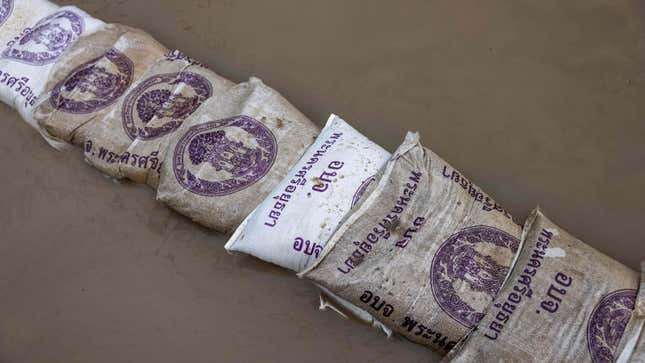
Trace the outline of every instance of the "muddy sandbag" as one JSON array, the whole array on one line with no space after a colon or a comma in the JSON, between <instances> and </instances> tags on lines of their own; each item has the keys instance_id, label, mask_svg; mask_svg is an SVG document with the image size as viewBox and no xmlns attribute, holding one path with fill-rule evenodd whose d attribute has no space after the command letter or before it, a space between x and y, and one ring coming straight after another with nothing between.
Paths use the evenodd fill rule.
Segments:
<instances>
[{"instance_id":1,"label":"muddy sandbag","mask_svg":"<svg viewBox=\"0 0 645 363\"><path fill-rule=\"evenodd\" d=\"M319 255L328 239L341 220L356 202L364 188L390 157L389 153L353 128L338 116L332 115L316 140L291 169L286 176L261 204L247 217L229 240L225 247L229 251L242 252L297 272L301 271L312 263Z\"/></svg>"},{"instance_id":2,"label":"muddy sandbag","mask_svg":"<svg viewBox=\"0 0 645 363\"><path fill-rule=\"evenodd\" d=\"M626 328L617 351L622 353L616 358L616 363L645 363L645 262L641 262L641 277L639 290L636 297L636 301L632 315Z\"/></svg>"},{"instance_id":3,"label":"muddy sandbag","mask_svg":"<svg viewBox=\"0 0 645 363\"><path fill-rule=\"evenodd\" d=\"M318 257L329 237L343 217L358 201L370 182L374 182L374 176L390 157L390 153L364 136L336 115L331 115L319 136L266 199L242 222L225 246L228 251L245 253L296 272L302 271ZM328 308L346 318L350 317L381 329L389 336L392 332L366 312L328 291L320 294L321 309Z\"/></svg>"},{"instance_id":4,"label":"muddy sandbag","mask_svg":"<svg viewBox=\"0 0 645 363\"><path fill-rule=\"evenodd\" d=\"M405 140L380 173L373 190L361 200L333 234L319 259L307 270L300 274L369 313L396 333L445 354L477 324L504 281L514 256L519 247L520 228L506 211L479 188L438 156L420 144L418 134L409 132Z\"/></svg>"},{"instance_id":5,"label":"muddy sandbag","mask_svg":"<svg viewBox=\"0 0 645 363\"><path fill-rule=\"evenodd\" d=\"M639 274L578 240L544 216L537 208L527 220L524 226L521 251L510 275L476 330L451 354L452 362L560 362L614 362L619 355L619 348L634 309L639 281Z\"/></svg>"},{"instance_id":6,"label":"muddy sandbag","mask_svg":"<svg viewBox=\"0 0 645 363\"><path fill-rule=\"evenodd\" d=\"M132 86L153 64L165 54L168 50L148 34L140 30L127 27L127 31L121 34L110 49L111 53L118 53L120 58L129 60L132 75L129 86L124 93L119 91L120 96L116 98L114 102L96 112L96 114L80 126L73 130L71 134L71 143L78 145L83 145L85 159L88 163L109 176L120 177L119 166L122 156L126 151L132 141L124 129L122 121L122 110L124 106L124 101ZM104 64L110 62L109 57L105 57L100 61Z\"/></svg>"},{"instance_id":7,"label":"muddy sandbag","mask_svg":"<svg viewBox=\"0 0 645 363\"><path fill-rule=\"evenodd\" d=\"M25 121L38 130L33 114L34 107L39 97L45 91L45 86L56 61L63 55L80 39L102 29L106 24L75 7L67 6L61 8L30 25L8 42L6 47L0 54L0 100L16 109ZM55 147L60 147L61 143L48 139L46 134L42 133L45 138Z\"/></svg>"},{"instance_id":8,"label":"muddy sandbag","mask_svg":"<svg viewBox=\"0 0 645 363\"><path fill-rule=\"evenodd\" d=\"M110 108L129 88L134 76L133 61L124 53L113 47L122 35L132 29L125 26L114 24L108 24L102 30L80 39L55 63L42 96L38 101L33 114L38 125L50 138L63 142L70 143L74 132L90 120L101 117L110 112Z\"/></svg>"},{"instance_id":9,"label":"muddy sandbag","mask_svg":"<svg viewBox=\"0 0 645 363\"><path fill-rule=\"evenodd\" d=\"M0 0L0 45L3 49L7 43L11 41L24 30L37 22L44 17L53 13L61 7L47 0Z\"/></svg>"},{"instance_id":10,"label":"muddy sandbag","mask_svg":"<svg viewBox=\"0 0 645 363\"><path fill-rule=\"evenodd\" d=\"M157 198L179 212L208 227L224 232L232 231L276 186L315 138L319 129L276 91L265 85L256 77L247 82L238 84L224 93L208 100L191 116L185 120L179 130L173 134L162 168Z\"/></svg>"},{"instance_id":11,"label":"muddy sandbag","mask_svg":"<svg viewBox=\"0 0 645 363\"><path fill-rule=\"evenodd\" d=\"M164 159L167 146L172 134L179 128L184 120L195 112L207 99L220 94L235 85L178 50L172 50L149 68L124 99L121 115L123 129L132 142L120 158L120 175L138 183L146 183L156 189L160 173L160 160Z\"/></svg>"}]
</instances>

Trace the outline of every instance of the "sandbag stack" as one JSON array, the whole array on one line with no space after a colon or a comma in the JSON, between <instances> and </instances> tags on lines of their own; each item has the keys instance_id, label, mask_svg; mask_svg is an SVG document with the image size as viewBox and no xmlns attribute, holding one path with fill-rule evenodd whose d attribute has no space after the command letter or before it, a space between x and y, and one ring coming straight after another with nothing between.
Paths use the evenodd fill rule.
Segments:
<instances>
[{"instance_id":1,"label":"sandbag stack","mask_svg":"<svg viewBox=\"0 0 645 363\"><path fill-rule=\"evenodd\" d=\"M640 277L636 272L590 247L574 237L548 219L540 210L536 209L525 223L523 244L512 272L476 331L451 354L453 362L492 361L499 360L529 362L615 362L622 352L621 345L637 335L636 326L629 323L634 313Z\"/></svg>"},{"instance_id":2,"label":"sandbag stack","mask_svg":"<svg viewBox=\"0 0 645 363\"><path fill-rule=\"evenodd\" d=\"M237 85L178 50L169 50L144 31L119 24L107 24L72 6L60 7L46 0L0 0L0 100L13 108L54 147L80 146L88 163L110 177L145 184L155 189L159 200L204 226L226 233L235 231L226 245L228 251L248 254L298 273L321 288L321 305L431 348L455 362L532 361L645 362L645 263L641 275L582 243L544 216L537 209L521 228L496 200L420 142L418 134L410 133L392 155L336 115L332 115L322 131L284 97L255 77Z\"/></svg>"},{"instance_id":3,"label":"sandbag stack","mask_svg":"<svg viewBox=\"0 0 645 363\"><path fill-rule=\"evenodd\" d=\"M444 353L450 350L477 324L504 281L519 246L520 228L501 206L437 155L420 144L418 134L410 133L384 168L371 190L337 229L317 261L301 274L370 313L395 332L413 341Z\"/></svg>"},{"instance_id":4,"label":"sandbag stack","mask_svg":"<svg viewBox=\"0 0 645 363\"><path fill-rule=\"evenodd\" d=\"M0 55L0 100L12 107L53 146L60 149L69 145L82 146L86 162L111 177L146 184L158 190L158 198L173 208L201 223L222 232L232 231L275 186L315 139L319 129L276 91L267 86L258 78L236 85L180 51L168 49L144 31L119 24L107 24L74 7L60 7L45 0L0 1L0 39L6 44Z\"/></svg>"}]
</instances>

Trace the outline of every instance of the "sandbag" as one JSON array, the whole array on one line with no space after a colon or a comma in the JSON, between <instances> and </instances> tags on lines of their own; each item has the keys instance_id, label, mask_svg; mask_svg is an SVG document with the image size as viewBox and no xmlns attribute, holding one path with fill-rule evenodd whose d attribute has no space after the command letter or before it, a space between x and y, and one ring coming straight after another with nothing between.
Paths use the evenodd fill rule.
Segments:
<instances>
[{"instance_id":1,"label":"sandbag","mask_svg":"<svg viewBox=\"0 0 645 363\"><path fill-rule=\"evenodd\" d=\"M47 0L0 0L0 47L4 48L7 43L11 41L25 29L36 23L39 20L53 13L61 7Z\"/></svg>"},{"instance_id":2,"label":"sandbag","mask_svg":"<svg viewBox=\"0 0 645 363\"><path fill-rule=\"evenodd\" d=\"M312 263L319 255L330 236L344 216L356 202L361 193L377 172L383 166L390 156L388 152L361 134L336 115L332 115L316 140L291 169L286 176L261 204L247 217L225 245L228 251L242 252L297 272L301 271Z\"/></svg>"},{"instance_id":3,"label":"sandbag","mask_svg":"<svg viewBox=\"0 0 645 363\"><path fill-rule=\"evenodd\" d=\"M450 355L453 362L559 362L614 362L618 356L621 339L627 338L626 330L634 309L640 276L634 271L594 249L577 239L548 219L540 210L536 209L525 223L523 234L523 244L511 274L477 329Z\"/></svg>"},{"instance_id":4,"label":"sandbag","mask_svg":"<svg viewBox=\"0 0 645 363\"><path fill-rule=\"evenodd\" d=\"M368 312L396 333L445 354L477 324L504 281L519 246L520 228L501 206L437 155L420 144L418 134L408 133L405 140L379 174L374 188L366 194L330 238L320 258L309 268L300 274Z\"/></svg>"},{"instance_id":5,"label":"sandbag","mask_svg":"<svg viewBox=\"0 0 645 363\"><path fill-rule=\"evenodd\" d=\"M617 358L615 363L625 363L629 362L636 363L645 363L645 262L641 262L641 277L639 290L637 294L633 312L622 338L617 352L621 352Z\"/></svg>"},{"instance_id":6,"label":"sandbag","mask_svg":"<svg viewBox=\"0 0 645 363\"><path fill-rule=\"evenodd\" d=\"M118 24L108 24L102 30L80 39L55 63L48 79L43 96L39 98L33 115L40 129L52 139L67 143L71 142L74 132L90 120L103 117L111 111L111 107L127 90L133 81L134 73L134 64L128 55L113 47L122 35L133 29Z\"/></svg>"},{"instance_id":7,"label":"sandbag","mask_svg":"<svg viewBox=\"0 0 645 363\"><path fill-rule=\"evenodd\" d=\"M119 167L120 175L138 183L146 183L156 189L159 181L160 164L154 160L163 160L172 133L176 131L185 119L191 115L208 99L224 92L235 84L218 75L200 63L188 57L178 50L172 50L150 67L137 84L135 84L124 100L121 115L122 127L132 142L121 157Z\"/></svg>"},{"instance_id":8,"label":"sandbag","mask_svg":"<svg viewBox=\"0 0 645 363\"><path fill-rule=\"evenodd\" d=\"M132 84L136 81L159 59L169 50L152 38L149 34L135 28L127 28L127 31L121 34L111 48L111 51L118 52L130 60L132 75L130 85L127 90L111 104L97 111L94 116L72 131L71 136L71 143L78 145L83 145L84 154L86 162L108 175L114 177L120 177L119 166L121 159L132 141L124 129L122 121L122 112L126 96L132 88ZM104 62L110 61L106 58Z\"/></svg>"},{"instance_id":9,"label":"sandbag","mask_svg":"<svg viewBox=\"0 0 645 363\"><path fill-rule=\"evenodd\" d=\"M6 47L0 54L0 100L16 109L24 120L34 128L39 129L33 116L33 110L38 98L43 92L55 62L76 42L83 37L102 29L106 24L75 7L67 6L62 7L27 27L7 43ZM46 134L42 134L54 147L60 147L61 143L48 139Z\"/></svg>"},{"instance_id":10,"label":"sandbag","mask_svg":"<svg viewBox=\"0 0 645 363\"><path fill-rule=\"evenodd\" d=\"M157 198L179 212L204 225L222 232L232 231L276 186L315 138L319 129L278 93L265 85L255 77L247 82L239 84L220 95L207 100L195 113L185 120L179 130L174 133L162 166L160 183L157 192Z\"/></svg>"}]
</instances>

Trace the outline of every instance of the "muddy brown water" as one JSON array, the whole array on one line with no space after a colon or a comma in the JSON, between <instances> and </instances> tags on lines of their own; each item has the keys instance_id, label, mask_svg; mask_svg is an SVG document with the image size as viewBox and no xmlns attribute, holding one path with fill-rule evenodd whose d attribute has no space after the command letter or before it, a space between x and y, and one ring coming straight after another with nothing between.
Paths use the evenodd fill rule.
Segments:
<instances>
[{"instance_id":1,"label":"muddy brown water","mask_svg":"<svg viewBox=\"0 0 645 363\"><path fill-rule=\"evenodd\" d=\"M537 3L495 1L482 5L475 1L350 2L335 0L313 3L293 0L255 1L160 0L153 5L143 0L111 2L86 0L73 3L102 19L145 29L164 45L180 49L236 83L258 74L321 127L332 111L351 121L356 128L392 152L408 129L418 130L426 144L493 196L521 221L538 202L555 222L590 245L636 270L644 257L645 151L645 5L636 1L544 1ZM309 283L250 257L227 255L223 247L226 237L200 227L156 202L150 187L115 183L84 163L80 152L55 152L7 106L0 106L0 167L0 203L0 362L113 362L117 361L196 362L292 362L391 362L427 362L437 358L426 348L400 340L385 341L377 330L343 320L328 312L317 312L317 292Z\"/></svg>"}]
</instances>

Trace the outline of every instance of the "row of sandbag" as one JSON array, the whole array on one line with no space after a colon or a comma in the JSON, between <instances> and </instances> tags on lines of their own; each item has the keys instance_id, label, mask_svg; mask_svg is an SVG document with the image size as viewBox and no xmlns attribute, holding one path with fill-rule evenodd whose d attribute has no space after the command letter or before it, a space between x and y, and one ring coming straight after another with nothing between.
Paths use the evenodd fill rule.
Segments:
<instances>
[{"instance_id":1,"label":"row of sandbag","mask_svg":"<svg viewBox=\"0 0 645 363\"><path fill-rule=\"evenodd\" d=\"M320 130L278 93L255 78L237 85L176 50L169 50L143 31L118 24L107 24L72 6L60 7L46 0L2 0L0 4L0 40L5 46L0 57L0 100L11 106L55 148L61 149L71 144L81 146L87 162L109 176L147 184L157 190L157 198L196 221L221 232L231 231L261 202L286 174L289 169L315 140ZM350 184L373 175L389 156L387 152L361 135L341 119L333 117L318 140L327 139L311 157L320 158L333 143L338 150L361 152L356 171L344 180ZM340 304L371 320L371 316L330 294L333 308ZM335 221L329 221L327 231L335 227ZM341 209L333 213L339 218L345 211ZM298 183L303 184L308 180L303 176Z\"/></svg>"},{"instance_id":2,"label":"row of sandbag","mask_svg":"<svg viewBox=\"0 0 645 363\"><path fill-rule=\"evenodd\" d=\"M538 210L522 228L489 196L430 150L424 148L412 133L392 156L334 115L316 139L317 128L281 96L256 78L237 86L177 51L170 51L146 34L126 26L102 23L74 7L58 7L45 1L17 1L0 19L0 38L8 43L0 61L0 98L14 107L56 148L67 143L82 145L87 162L109 175L148 184L157 190L158 198L200 223L224 232L231 230L248 215L226 245L227 250L247 253L297 272L321 286L337 309L345 308L361 319L446 354L458 360L565 361L612 361L638 350L643 312L637 307L638 274L581 243L547 220Z\"/></svg>"},{"instance_id":3,"label":"row of sandbag","mask_svg":"<svg viewBox=\"0 0 645 363\"><path fill-rule=\"evenodd\" d=\"M522 227L513 222L512 217L486 193L432 151L422 146L418 134L410 133L391 157L373 154L367 139L352 144L359 149L339 147L336 151L326 128L318 139L265 201L248 216L226 245L227 249L246 253L295 271L332 294L332 300L347 307L363 319L374 322L414 342L425 345L455 361L474 362L516 361L521 362L613 362L622 356L637 361L635 355L645 358L645 288L638 286L645 280L634 271L581 242L549 220L537 208ZM384 164L375 175L351 181L356 171L376 160ZM298 182L309 175L315 176L300 189ZM320 154L320 148L326 145L329 153ZM361 147L371 152L360 153Z\"/></svg>"},{"instance_id":4,"label":"row of sandbag","mask_svg":"<svg viewBox=\"0 0 645 363\"><path fill-rule=\"evenodd\" d=\"M13 5L13 10L0 25L0 35L7 45L0 59L0 99L13 107L54 146L60 148L70 144L82 146L87 162L110 176L148 184L157 190L158 198L200 223L224 232L232 230L268 193L315 138L320 130L278 93L255 78L236 85L178 51L169 50L142 31L121 25L103 23L75 7L60 7L43 0L18 0Z\"/></svg>"}]
</instances>

